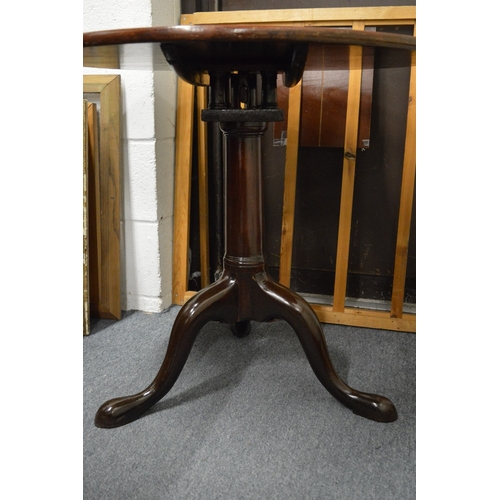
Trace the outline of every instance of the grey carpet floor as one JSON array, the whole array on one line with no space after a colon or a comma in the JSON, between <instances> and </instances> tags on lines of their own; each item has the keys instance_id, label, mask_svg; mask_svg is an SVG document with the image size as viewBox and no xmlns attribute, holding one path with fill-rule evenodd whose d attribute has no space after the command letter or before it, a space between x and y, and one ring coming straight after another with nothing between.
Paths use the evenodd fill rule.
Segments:
<instances>
[{"instance_id":1,"label":"grey carpet floor","mask_svg":"<svg viewBox=\"0 0 500 500\"><path fill-rule=\"evenodd\" d=\"M152 381L165 355L170 331L179 308L175 306L160 314L128 312L120 322L94 321L91 336L84 338L83 435L84 499L91 500L277 499L402 500L415 498L416 453L415 446L416 419L415 334L326 325L324 329L332 361L339 375L354 389L386 395L396 404L399 416L397 422L386 424L373 422L353 414L329 394L315 377L295 334L286 322L252 323L252 334L242 339L233 336L226 324L209 323L201 331L182 373L171 391L142 418L126 426L114 429L98 429L93 424L95 411L106 399L133 394L143 390Z\"/></svg>"}]
</instances>

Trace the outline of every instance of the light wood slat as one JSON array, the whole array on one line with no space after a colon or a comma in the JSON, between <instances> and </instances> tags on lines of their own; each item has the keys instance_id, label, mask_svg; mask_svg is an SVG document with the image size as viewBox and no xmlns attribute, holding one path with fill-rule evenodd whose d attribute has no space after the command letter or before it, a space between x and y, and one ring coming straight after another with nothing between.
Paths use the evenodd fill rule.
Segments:
<instances>
[{"instance_id":1,"label":"light wood slat","mask_svg":"<svg viewBox=\"0 0 500 500\"><path fill-rule=\"evenodd\" d=\"M403 314L401 318L391 318L389 311L380 311L357 308L346 308L344 312L335 312L328 306L320 304L310 303L320 322L331 324L337 324L360 327L373 328L384 330L390 330L413 333L416 333L416 315L412 314ZM198 292L192 291L187 291L184 296L184 301L188 300Z\"/></svg>"},{"instance_id":2,"label":"light wood slat","mask_svg":"<svg viewBox=\"0 0 500 500\"><path fill-rule=\"evenodd\" d=\"M173 253L173 278L172 289L173 295L172 302L180 305L184 303L184 295L188 287L188 259L190 212L190 203L192 156L194 103L194 86L179 78L178 85L176 132L175 186L174 203L174 230Z\"/></svg>"},{"instance_id":3,"label":"light wood slat","mask_svg":"<svg viewBox=\"0 0 500 500\"><path fill-rule=\"evenodd\" d=\"M199 12L192 14L192 24L229 23L279 23L309 21L331 21L331 20L348 22L353 21L361 21L365 22L396 19L401 22L406 21L411 24L416 17L416 6L394 6L390 7L332 8L281 9L241 11L209 12L205 13Z\"/></svg>"},{"instance_id":4,"label":"light wood slat","mask_svg":"<svg viewBox=\"0 0 500 500\"><path fill-rule=\"evenodd\" d=\"M315 304L310 304L317 315L320 322L331 324L338 324L387 330L393 330L412 333L416 332L416 315L412 314L403 314L401 318L391 318L389 311L378 311L366 309L348 308L341 312L332 311L330 306Z\"/></svg>"},{"instance_id":5,"label":"light wood slat","mask_svg":"<svg viewBox=\"0 0 500 500\"><path fill-rule=\"evenodd\" d=\"M347 283L351 224L354 190L355 170L361 94L362 64L362 47L356 46L350 46L349 65L349 78L347 103L345 140L339 221L333 302L333 310L341 313L344 309ZM364 29L364 23L358 22L353 25L353 29Z\"/></svg>"},{"instance_id":6,"label":"light wood slat","mask_svg":"<svg viewBox=\"0 0 500 500\"><path fill-rule=\"evenodd\" d=\"M391 303L391 316L397 318L402 317L403 306L409 243L414 192L416 169L416 53L413 51L412 56L408 110L404 157L403 164L402 182L398 226L394 270L393 285Z\"/></svg>"},{"instance_id":7,"label":"light wood slat","mask_svg":"<svg viewBox=\"0 0 500 500\"><path fill-rule=\"evenodd\" d=\"M300 25L311 27L345 27L352 26L353 21L343 20L326 20L322 21L303 21ZM414 25L414 19L394 19L386 20L380 19L375 19L371 22L369 21L365 23L365 27L376 26L410 26ZM298 22L290 22L286 23L280 23L278 24L298 26Z\"/></svg>"},{"instance_id":8,"label":"light wood slat","mask_svg":"<svg viewBox=\"0 0 500 500\"><path fill-rule=\"evenodd\" d=\"M197 87L198 147L198 171L199 193L200 254L201 278L201 286L204 288L210 284L209 267L209 229L208 196L208 154L207 131L207 123L201 120L201 111L207 107L207 87Z\"/></svg>"},{"instance_id":9,"label":"light wood slat","mask_svg":"<svg viewBox=\"0 0 500 500\"><path fill-rule=\"evenodd\" d=\"M183 302L180 302L181 304L186 302L187 301L192 297L196 295L199 292L197 291L187 291L184 293L184 297Z\"/></svg>"},{"instance_id":10,"label":"light wood slat","mask_svg":"<svg viewBox=\"0 0 500 500\"><path fill-rule=\"evenodd\" d=\"M289 96L286 151L284 183L282 226L280 257L280 270L279 281L284 285L290 287L294 225L297 169L299 144L300 119L302 79L298 84L290 89Z\"/></svg>"}]
</instances>

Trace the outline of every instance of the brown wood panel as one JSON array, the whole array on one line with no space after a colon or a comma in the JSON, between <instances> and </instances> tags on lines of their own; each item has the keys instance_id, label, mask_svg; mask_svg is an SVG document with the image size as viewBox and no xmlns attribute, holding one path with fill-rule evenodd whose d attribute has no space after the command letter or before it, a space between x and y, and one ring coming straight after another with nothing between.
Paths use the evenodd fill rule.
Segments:
<instances>
[{"instance_id":1,"label":"brown wood panel","mask_svg":"<svg viewBox=\"0 0 500 500\"><path fill-rule=\"evenodd\" d=\"M308 57L309 66L324 67L322 70L305 70L303 78L303 88L300 136L300 146L307 147L343 147L345 134L347 106L347 94L349 79L349 47L330 47L322 45L311 47ZM368 148L370 137L371 111L373 80L374 50L366 47L363 52L360 113L357 148Z\"/></svg>"},{"instance_id":2,"label":"brown wood panel","mask_svg":"<svg viewBox=\"0 0 500 500\"><path fill-rule=\"evenodd\" d=\"M314 45L309 48L306 66L302 80L302 86L300 126L300 147L344 147L345 125L347 107L347 93L349 74L349 47L333 47L325 45ZM358 148L369 148L372 102L374 51L371 47L365 47L363 54L363 62L358 143ZM288 126L288 90L278 78L278 105L285 110L285 121L274 123L273 130L275 144L279 144L282 137Z\"/></svg>"}]
</instances>

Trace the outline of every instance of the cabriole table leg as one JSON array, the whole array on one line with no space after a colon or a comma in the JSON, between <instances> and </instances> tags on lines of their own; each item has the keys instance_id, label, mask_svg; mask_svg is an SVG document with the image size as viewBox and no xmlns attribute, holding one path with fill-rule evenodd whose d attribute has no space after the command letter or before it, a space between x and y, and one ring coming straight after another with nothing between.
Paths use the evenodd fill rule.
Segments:
<instances>
[{"instance_id":1,"label":"cabriole table leg","mask_svg":"<svg viewBox=\"0 0 500 500\"><path fill-rule=\"evenodd\" d=\"M265 120L272 121L278 114L268 99L262 100L272 109L261 111L255 102L255 78L238 75L235 79L240 95L247 96L251 109L229 109L229 115L220 110L212 110L224 133L225 165L225 230L226 238L223 277L190 299L181 309L174 324L164 361L153 382L143 391L135 395L113 399L100 406L95 418L95 426L107 428L117 427L135 421L169 392L180 374L200 330L209 320L229 323L234 334L241 337L250 333L250 321L268 321L276 318L286 320L295 331L316 376L328 391L343 404L357 414L369 419L381 422L391 422L397 420L397 412L392 402L385 397L356 391L342 381L332 365L321 325L309 304L297 294L273 280L267 272L263 249L262 181L261 172L261 138L268 126ZM234 121L234 116L242 120L244 116L249 116L251 121ZM227 96L217 93L222 102L226 102ZM222 120L223 116L230 117L231 122Z\"/></svg>"}]
</instances>

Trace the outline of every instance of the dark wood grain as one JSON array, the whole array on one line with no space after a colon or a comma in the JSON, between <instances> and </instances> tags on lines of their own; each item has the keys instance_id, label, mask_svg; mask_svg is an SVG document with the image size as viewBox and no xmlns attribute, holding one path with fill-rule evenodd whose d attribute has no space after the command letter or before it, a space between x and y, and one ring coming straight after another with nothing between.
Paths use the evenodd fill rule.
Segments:
<instances>
[{"instance_id":1,"label":"dark wood grain","mask_svg":"<svg viewBox=\"0 0 500 500\"><path fill-rule=\"evenodd\" d=\"M416 50L416 40L413 36L367 30L354 30L342 28L294 27L277 26L273 27L255 27L231 25L218 26L210 25L192 26L152 27L98 31L83 34L84 66L105 67L110 65L110 50L115 50L113 68L119 68L119 47L125 44L137 50L137 60L134 64L140 67L142 59L148 59L143 55L151 53L155 69L166 69L167 65L158 50L160 44L168 63L184 80L195 85L209 85L208 73L215 70L236 71L243 69L254 71L273 70L283 74L283 83L288 87L294 86L301 78L304 64L310 44L323 44L344 46L357 45L407 50ZM308 69L316 69L314 59L308 62ZM323 60L317 69L329 69ZM124 59L133 60L133 50ZM145 46L144 51L139 50Z\"/></svg>"},{"instance_id":2,"label":"dark wood grain","mask_svg":"<svg viewBox=\"0 0 500 500\"><path fill-rule=\"evenodd\" d=\"M205 25L201 26L187 26L153 27L108 30L83 33L83 46L111 45L122 44L155 42L162 43L188 43L193 42L197 44L219 42L230 43L270 43L279 41L297 43L319 43L383 47L408 50L416 50L416 38L412 36L381 32L363 31L344 29L309 27L255 27L232 25L216 26Z\"/></svg>"}]
</instances>

